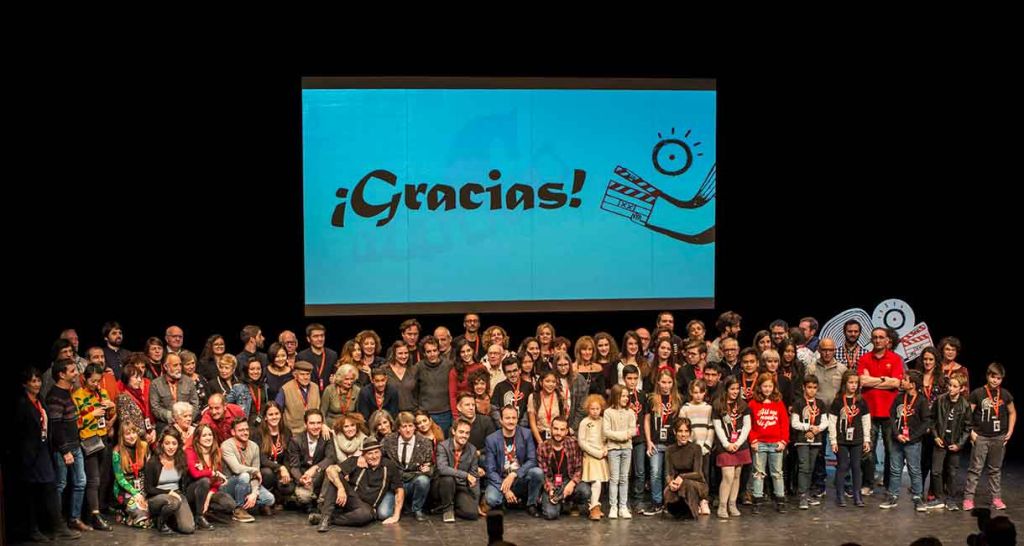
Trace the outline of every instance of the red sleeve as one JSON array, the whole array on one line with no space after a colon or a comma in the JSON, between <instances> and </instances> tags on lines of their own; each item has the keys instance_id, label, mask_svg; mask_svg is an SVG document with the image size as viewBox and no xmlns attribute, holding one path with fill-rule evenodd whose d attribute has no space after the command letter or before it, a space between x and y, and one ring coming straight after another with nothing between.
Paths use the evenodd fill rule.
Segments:
<instances>
[{"instance_id":1,"label":"red sleeve","mask_svg":"<svg viewBox=\"0 0 1024 546\"><path fill-rule=\"evenodd\" d=\"M898 379L902 379L904 376L904 364L901 358L893 352L892 359L894 363L892 367L894 368L892 377Z\"/></svg>"},{"instance_id":2,"label":"red sleeve","mask_svg":"<svg viewBox=\"0 0 1024 546\"><path fill-rule=\"evenodd\" d=\"M454 417L458 416L457 403L456 397L457 393L456 372L453 368L449 373L449 383L448 388L449 390L450 404L453 416Z\"/></svg>"},{"instance_id":3,"label":"red sleeve","mask_svg":"<svg viewBox=\"0 0 1024 546\"><path fill-rule=\"evenodd\" d=\"M751 428L748 437L748 442L759 441L759 428L757 424L757 415L759 407L759 403L752 399L748 404L748 409L750 413L751 423ZM740 423L737 423L737 428L741 427Z\"/></svg>"},{"instance_id":4,"label":"red sleeve","mask_svg":"<svg viewBox=\"0 0 1024 546\"><path fill-rule=\"evenodd\" d=\"M858 375L864 375L868 370L870 364L871 352L863 354L859 359L857 363Z\"/></svg>"},{"instance_id":5,"label":"red sleeve","mask_svg":"<svg viewBox=\"0 0 1024 546\"><path fill-rule=\"evenodd\" d=\"M203 470L199 470L197 466L200 462L198 456L192 448L186 448L185 452L190 476L194 479L200 479L206 477L212 477L212 469L208 468L204 468Z\"/></svg>"}]
</instances>

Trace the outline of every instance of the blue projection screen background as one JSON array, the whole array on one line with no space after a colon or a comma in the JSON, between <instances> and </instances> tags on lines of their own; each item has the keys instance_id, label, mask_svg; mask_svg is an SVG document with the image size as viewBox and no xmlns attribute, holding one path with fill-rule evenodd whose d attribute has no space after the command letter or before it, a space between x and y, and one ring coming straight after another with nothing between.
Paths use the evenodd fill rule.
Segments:
<instances>
[{"instance_id":1,"label":"blue projection screen background","mask_svg":"<svg viewBox=\"0 0 1024 546\"><path fill-rule=\"evenodd\" d=\"M713 81L658 80L658 89L616 89L599 80L585 81L588 88L516 88L501 79L471 88L458 81L444 89L436 86L347 85L347 79L303 80L302 103L305 304L310 315L373 313L632 309L713 307L715 289L716 93Z\"/></svg>"}]
</instances>

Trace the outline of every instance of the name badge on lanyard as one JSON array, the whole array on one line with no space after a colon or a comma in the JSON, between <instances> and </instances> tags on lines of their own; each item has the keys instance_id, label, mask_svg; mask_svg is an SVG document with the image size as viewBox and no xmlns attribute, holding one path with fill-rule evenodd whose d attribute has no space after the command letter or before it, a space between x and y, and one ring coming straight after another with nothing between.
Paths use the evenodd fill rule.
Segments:
<instances>
[{"instance_id":1,"label":"name badge on lanyard","mask_svg":"<svg viewBox=\"0 0 1024 546\"><path fill-rule=\"evenodd\" d=\"M846 441L853 441L854 437L855 430L852 426L848 426L846 429Z\"/></svg>"},{"instance_id":2,"label":"name badge on lanyard","mask_svg":"<svg viewBox=\"0 0 1024 546\"><path fill-rule=\"evenodd\" d=\"M993 432L1000 432L1001 430L1001 422L998 418L992 421L992 426Z\"/></svg>"},{"instance_id":3,"label":"name badge on lanyard","mask_svg":"<svg viewBox=\"0 0 1024 546\"><path fill-rule=\"evenodd\" d=\"M563 479L562 474L556 474L554 477L554 484L555 488L562 487L563 482Z\"/></svg>"}]
</instances>

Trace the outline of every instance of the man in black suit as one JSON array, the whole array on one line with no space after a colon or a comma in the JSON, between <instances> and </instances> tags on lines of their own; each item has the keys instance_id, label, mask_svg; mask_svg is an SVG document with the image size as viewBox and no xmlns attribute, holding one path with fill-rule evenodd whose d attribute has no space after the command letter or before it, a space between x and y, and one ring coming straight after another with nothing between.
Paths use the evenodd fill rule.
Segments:
<instances>
[{"instance_id":1,"label":"man in black suit","mask_svg":"<svg viewBox=\"0 0 1024 546\"><path fill-rule=\"evenodd\" d=\"M428 439L416 434L414 414L401 411L398 415L397 424L398 430L388 435L383 441L382 445L385 456L397 464L402 473L402 481L406 497L411 498L411 508L418 522L426 520L423 509L430 491L431 479L434 473L433 456L433 443Z\"/></svg>"},{"instance_id":2,"label":"man in black suit","mask_svg":"<svg viewBox=\"0 0 1024 546\"><path fill-rule=\"evenodd\" d=\"M321 487L324 477L324 471L335 459L333 443L322 438L323 417L319 409L311 408L305 412L305 432L292 437L287 448L288 454L287 466L296 486L295 494L298 504L310 511L314 509L316 496Z\"/></svg>"}]
</instances>

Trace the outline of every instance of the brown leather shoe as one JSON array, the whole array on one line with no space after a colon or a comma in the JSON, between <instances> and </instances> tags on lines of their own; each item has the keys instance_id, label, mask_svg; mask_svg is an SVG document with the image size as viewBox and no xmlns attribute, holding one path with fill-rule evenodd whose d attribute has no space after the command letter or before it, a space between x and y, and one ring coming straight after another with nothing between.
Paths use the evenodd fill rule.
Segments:
<instances>
[{"instance_id":1,"label":"brown leather shoe","mask_svg":"<svg viewBox=\"0 0 1024 546\"><path fill-rule=\"evenodd\" d=\"M599 504L590 509L589 519L595 521L600 521L604 515Z\"/></svg>"},{"instance_id":2,"label":"brown leather shoe","mask_svg":"<svg viewBox=\"0 0 1024 546\"><path fill-rule=\"evenodd\" d=\"M92 527L86 524L80 519L72 519L68 521L68 528L74 530L85 532L94 530Z\"/></svg>"},{"instance_id":3,"label":"brown leather shoe","mask_svg":"<svg viewBox=\"0 0 1024 546\"><path fill-rule=\"evenodd\" d=\"M267 517L271 517L274 515L274 511L272 507L268 505L264 505L259 507L259 515Z\"/></svg>"}]
</instances>

